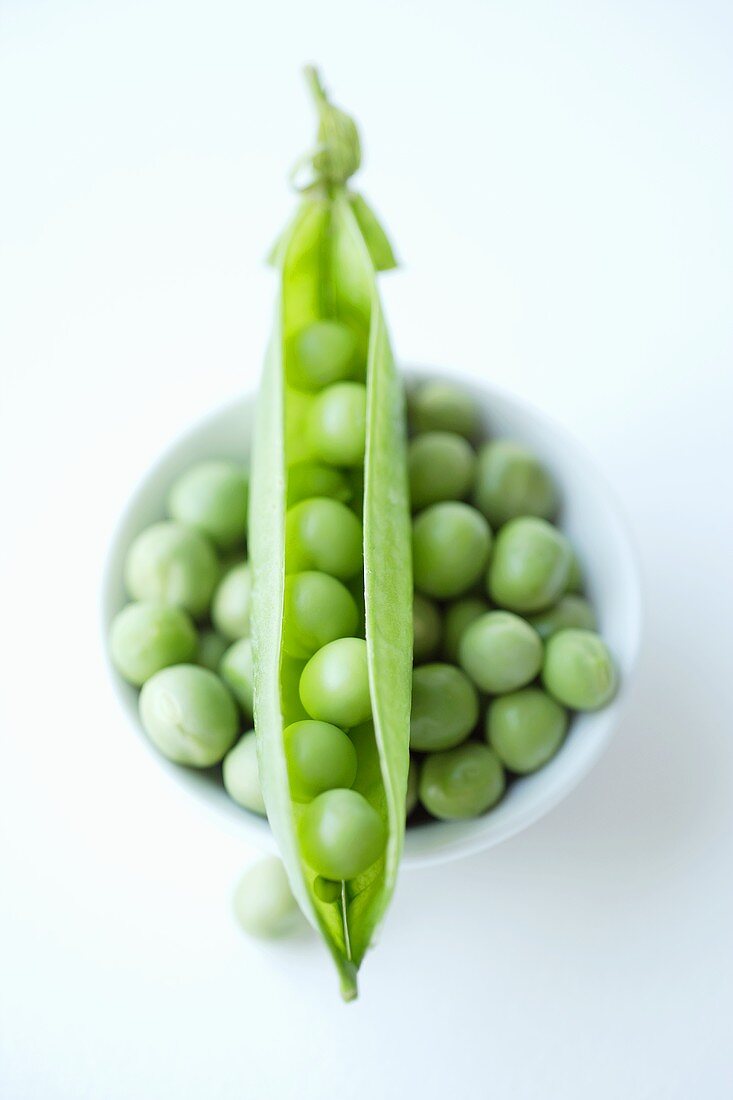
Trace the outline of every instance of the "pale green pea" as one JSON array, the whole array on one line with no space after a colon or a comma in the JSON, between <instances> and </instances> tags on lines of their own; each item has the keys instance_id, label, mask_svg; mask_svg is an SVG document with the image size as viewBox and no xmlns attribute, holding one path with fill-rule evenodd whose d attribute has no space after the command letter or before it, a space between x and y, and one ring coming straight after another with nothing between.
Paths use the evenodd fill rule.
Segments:
<instances>
[{"instance_id":1,"label":"pale green pea","mask_svg":"<svg viewBox=\"0 0 733 1100\"><path fill-rule=\"evenodd\" d=\"M305 921L293 896L282 861L276 857L268 857L246 869L235 890L233 901L234 914L239 925L246 933L257 938L276 938L305 925Z\"/></svg>"},{"instance_id":2,"label":"pale green pea","mask_svg":"<svg viewBox=\"0 0 733 1100\"><path fill-rule=\"evenodd\" d=\"M341 502L327 498L314 498L297 503L286 512L285 543L286 568L289 573L315 570L326 573L341 580L349 580L362 571L362 525L356 515Z\"/></svg>"},{"instance_id":3,"label":"pale green pea","mask_svg":"<svg viewBox=\"0 0 733 1100\"><path fill-rule=\"evenodd\" d=\"M462 594L470 589L484 572L490 554L492 538L490 528L484 517L474 508L464 503L451 501L434 504L419 514L413 522L413 571L415 587L423 594L439 599L448 599Z\"/></svg>"},{"instance_id":4,"label":"pale green pea","mask_svg":"<svg viewBox=\"0 0 733 1100\"><path fill-rule=\"evenodd\" d=\"M125 586L134 599L179 606L195 617L202 615L207 609L219 574L218 562L212 544L199 531L175 521L162 521L149 526L133 540L124 563Z\"/></svg>"},{"instance_id":5,"label":"pale green pea","mask_svg":"<svg viewBox=\"0 0 733 1100\"><path fill-rule=\"evenodd\" d=\"M218 669L218 673L239 704L246 718L251 721L253 714L253 692L254 678L252 644L250 638L243 638L234 643L226 650L221 659Z\"/></svg>"},{"instance_id":6,"label":"pale green pea","mask_svg":"<svg viewBox=\"0 0 733 1100\"><path fill-rule=\"evenodd\" d=\"M421 751L436 751L451 748L467 738L476 725L479 717L479 699L475 688L464 672L454 666L441 663L432 663L413 669L412 704L410 726L410 749Z\"/></svg>"},{"instance_id":7,"label":"pale green pea","mask_svg":"<svg viewBox=\"0 0 733 1100\"><path fill-rule=\"evenodd\" d=\"M233 745L237 734L238 720L236 705L231 695L220 679L211 671L194 665L180 664L159 671L144 684L139 699L140 715L143 727L153 743L169 760L194 767L209 767L219 762Z\"/></svg>"},{"instance_id":8,"label":"pale green pea","mask_svg":"<svg viewBox=\"0 0 733 1100\"><path fill-rule=\"evenodd\" d=\"M306 664L300 682L300 698L310 717L347 729L367 721L372 714L367 661L366 641L356 638L343 638L331 642L318 651Z\"/></svg>"},{"instance_id":9,"label":"pale green pea","mask_svg":"<svg viewBox=\"0 0 733 1100\"><path fill-rule=\"evenodd\" d=\"M542 677L545 688L559 702L574 710L587 711L599 709L608 703L616 692L618 679L616 670L607 646L597 634L589 630L565 629L551 636L546 645Z\"/></svg>"},{"instance_id":10,"label":"pale green pea","mask_svg":"<svg viewBox=\"0 0 733 1100\"><path fill-rule=\"evenodd\" d=\"M470 440L474 439L480 427L478 411L473 401L465 391L449 383L440 381L427 381L419 386L411 396L409 401L411 422L415 432L444 431L454 432Z\"/></svg>"},{"instance_id":11,"label":"pale green pea","mask_svg":"<svg viewBox=\"0 0 733 1100\"><path fill-rule=\"evenodd\" d=\"M383 853L388 833L381 817L358 791L347 789L338 789L324 792L304 807L298 821L298 835L304 858L317 874L332 880L350 880L369 868Z\"/></svg>"},{"instance_id":12,"label":"pale green pea","mask_svg":"<svg viewBox=\"0 0 733 1100\"><path fill-rule=\"evenodd\" d=\"M353 784L357 770L357 755L354 746L346 733L334 725L321 721L306 720L293 723L284 730L283 738L292 798L298 802L308 802L325 791L335 788L349 788Z\"/></svg>"},{"instance_id":13,"label":"pale green pea","mask_svg":"<svg viewBox=\"0 0 733 1100\"><path fill-rule=\"evenodd\" d=\"M495 529L509 520L521 516L536 516L547 519L551 518L557 510L558 500L554 484L550 474L533 454L521 445L505 439L499 439L487 443L479 450L473 501Z\"/></svg>"},{"instance_id":14,"label":"pale green pea","mask_svg":"<svg viewBox=\"0 0 733 1100\"><path fill-rule=\"evenodd\" d=\"M266 817L266 810L260 782L255 730L246 731L224 757L222 768L223 783L228 794L237 804L250 811Z\"/></svg>"},{"instance_id":15,"label":"pale green pea","mask_svg":"<svg viewBox=\"0 0 733 1100\"><path fill-rule=\"evenodd\" d=\"M354 599L346 587L335 578L317 571L307 571L288 575L285 582L282 647L286 653L296 658L307 659L325 644L338 638L353 636L356 632L359 620L358 610Z\"/></svg>"},{"instance_id":16,"label":"pale green pea","mask_svg":"<svg viewBox=\"0 0 733 1100\"><path fill-rule=\"evenodd\" d=\"M110 627L110 656L115 667L125 680L136 686L140 686L153 675L165 667L192 660L196 651L197 641L196 630L188 614L180 608L151 602L136 602L128 605L115 616Z\"/></svg>"},{"instance_id":17,"label":"pale green pea","mask_svg":"<svg viewBox=\"0 0 733 1100\"><path fill-rule=\"evenodd\" d=\"M427 757L422 764L419 786L420 803L435 817L444 820L464 819L478 816L496 804L502 797L505 787L505 777L503 767L496 753L482 744L470 742L444 752L435 753Z\"/></svg>"},{"instance_id":18,"label":"pale green pea","mask_svg":"<svg viewBox=\"0 0 733 1100\"><path fill-rule=\"evenodd\" d=\"M542 666L543 650L541 639L535 630L524 620L511 612L501 611L490 611L475 620L465 631L459 644L459 662L472 681L483 691L490 694L499 694L516 690L528 683L538 674Z\"/></svg>"},{"instance_id":19,"label":"pale green pea","mask_svg":"<svg viewBox=\"0 0 733 1100\"><path fill-rule=\"evenodd\" d=\"M486 719L486 738L505 766L512 771L519 774L531 773L544 765L557 751L564 739L568 726L568 716L564 708L538 687L525 689L494 699L489 706Z\"/></svg>"},{"instance_id":20,"label":"pale green pea","mask_svg":"<svg viewBox=\"0 0 733 1100\"><path fill-rule=\"evenodd\" d=\"M217 547L225 551L244 543L246 531L248 495L248 479L245 470L238 464L228 461L207 461L196 464L175 481L168 496L168 511L173 518L194 528L210 538Z\"/></svg>"},{"instance_id":21,"label":"pale green pea","mask_svg":"<svg viewBox=\"0 0 733 1100\"><path fill-rule=\"evenodd\" d=\"M354 495L350 482L343 472L331 466L309 462L296 463L287 470L287 503L288 507L313 497L325 497L348 503Z\"/></svg>"},{"instance_id":22,"label":"pale green pea","mask_svg":"<svg viewBox=\"0 0 733 1100\"><path fill-rule=\"evenodd\" d=\"M408 451L408 468L412 511L418 511L429 505L443 501L464 499L468 494L472 484L476 460L474 450L463 437L455 433L443 432L430 432L419 436L410 443Z\"/></svg>"},{"instance_id":23,"label":"pale green pea","mask_svg":"<svg viewBox=\"0 0 733 1100\"><path fill-rule=\"evenodd\" d=\"M366 434L366 386L358 382L341 382L328 387L315 398L309 416L309 438L314 451L319 460L331 465L343 467L359 467L364 461Z\"/></svg>"},{"instance_id":24,"label":"pale green pea","mask_svg":"<svg viewBox=\"0 0 733 1100\"><path fill-rule=\"evenodd\" d=\"M351 378L357 369L358 345L356 334L345 325L333 320L318 320L306 326L293 336L288 343L286 359L286 372L289 385L307 392L316 392L333 383Z\"/></svg>"},{"instance_id":25,"label":"pale green pea","mask_svg":"<svg viewBox=\"0 0 733 1100\"><path fill-rule=\"evenodd\" d=\"M499 606L522 613L541 611L555 602L566 589L572 554L568 540L554 527L542 519L534 517L520 517L505 524L497 534L487 577L489 595Z\"/></svg>"},{"instance_id":26,"label":"pale green pea","mask_svg":"<svg viewBox=\"0 0 733 1100\"><path fill-rule=\"evenodd\" d=\"M249 636L252 593L252 578L249 564L245 562L231 567L221 579L214 594L211 610L212 621L218 632L230 641Z\"/></svg>"}]
</instances>

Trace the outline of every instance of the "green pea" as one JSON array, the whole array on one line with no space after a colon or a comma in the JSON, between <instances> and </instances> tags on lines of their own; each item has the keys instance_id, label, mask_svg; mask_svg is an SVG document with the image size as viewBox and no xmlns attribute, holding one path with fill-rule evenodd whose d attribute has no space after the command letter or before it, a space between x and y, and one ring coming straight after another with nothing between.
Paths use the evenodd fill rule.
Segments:
<instances>
[{"instance_id":1,"label":"green pea","mask_svg":"<svg viewBox=\"0 0 733 1100\"><path fill-rule=\"evenodd\" d=\"M347 729L367 721L372 714L368 671L366 641L356 638L342 638L329 643L317 652L306 664L300 682L300 698L310 717Z\"/></svg>"},{"instance_id":2,"label":"green pea","mask_svg":"<svg viewBox=\"0 0 733 1100\"><path fill-rule=\"evenodd\" d=\"M232 696L218 677L210 671L194 665L180 664L159 671L144 684L139 699L140 715L143 727L153 743L170 761L195 767L210 767L221 760L235 741L238 725L237 709Z\"/></svg>"},{"instance_id":3,"label":"green pea","mask_svg":"<svg viewBox=\"0 0 733 1100\"><path fill-rule=\"evenodd\" d=\"M313 890L317 898L324 903L334 903L340 901L342 897L342 883L328 879L318 874L313 881Z\"/></svg>"},{"instance_id":4,"label":"green pea","mask_svg":"<svg viewBox=\"0 0 733 1100\"><path fill-rule=\"evenodd\" d=\"M440 599L448 599L462 594L473 586L485 570L491 548L491 531L484 517L474 508L462 502L443 502L431 506L418 515L413 522L413 571L415 587L423 594Z\"/></svg>"},{"instance_id":5,"label":"green pea","mask_svg":"<svg viewBox=\"0 0 733 1100\"><path fill-rule=\"evenodd\" d=\"M324 792L304 807L298 822L298 834L304 858L316 873L332 880L350 880L369 868L383 853L387 836L385 825L378 812L356 791L348 789L337 789Z\"/></svg>"},{"instance_id":6,"label":"green pea","mask_svg":"<svg viewBox=\"0 0 733 1100\"><path fill-rule=\"evenodd\" d=\"M308 658L324 645L336 639L355 635L358 624L358 610L352 595L342 583L327 574L313 571L289 574L285 582L282 643L284 651L294 657L303 659Z\"/></svg>"},{"instance_id":7,"label":"green pea","mask_svg":"<svg viewBox=\"0 0 733 1100\"><path fill-rule=\"evenodd\" d=\"M218 669L218 673L239 704L246 718L251 719L253 715L253 682L254 678L252 644L250 638L243 638L232 644L225 652L221 659Z\"/></svg>"},{"instance_id":8,"label":"green pea","mask_svg":"<svg viewBox=\"0 0 733 1100\"><path fill-rule=\"evenodd\" d=\"M544 765L557 751L564 739L568 725L568 716L564 708L542 690L535 688L526 688L493 700L488 709L486 721L486 738L505 766L512 771L519 774L531 773Z\"/></svg>"},{"instance_id":9,"label":"green pea","mask_svg":"<svg viewBox=\"0 0 733 1100\"><path fill-rule=\"evenodd\" d=\"M304 327L289 341L286 359L286 371L288 383L296 389L314 393L333 383L353 377L357 366L358 342L355 333L339 322L330 320L319 320Z\"/></svg>"},{"instance_id":10,"label":"green pea","mask_svg":"<svg viewBox=\"0 0 733 1100\"><path fill-rule=\"evenodd\" d=\"M179 608L151 602L136 602L126 606L113 619L110 630L110 653L113 664L125 680L136 686L140 686L153 675L165 667L192 660L196 652L197 642L196 630L188 614Z\"/></svg>"},{"instance_id":11,"label":"green pea","mask_svg":"<svg viewBox=\"0 0 733 1100\"><path fill-rule=\"evenodd\" d=\"M427 506L438 502L463 499L468 495L473 479L476 461L476 457L472 447L462 436L451 432L427 432L411 441L408 452L408 469L412 510L417 511Z\"/></svg>"},{"instance_id":12,"label":"green pea","mask_svg":"<svg viewBox=\"0 0 733 1100\"><path fill-rule=\"evenodd\" d=\"M352 511L342 503L328 498L313 498L301 502L289 509L286 515L285 546L287 572L300 572L310 570L321 571L342 580L348 580L362 571L362 524Z\"/></svg>"},{"instance_id":13,"label":"green pea","mask_svg":"<svg viewBox=\"0 0 733 1100\"><path fill-rule=\"evenodd\" d=\"M567 539L555 528L544 520L533 517L521 517L510 521L502 527L497 536L487 578L489 594L496 603L510 610L524 613L540 611L554 603L565 590L571 562L571 550Z\"/></svg>"},{"instance_id":14,"label":"green pea","mask_svg":"<svg viewBox=\"0 0 733 1100\"><path fill-rule=\"evenodd\" d=\"M479 715L479 699L475 688L468 678L460 669L448 664L434 663L413 669L412 690L412 705L410 727L410 749L421 751L438 751L448 749L465 740L476 726Z\"/></svg>"},{"instance_id":15,"label":"green pea","mask_svg":"<svg viewBox=\"0 0 733 1100\"><path fill-rule=\"evenodd\" d=\"M532 616L528 620L544 641L561 629L576 628L592 630L596 629L597 624L595 614L591 606L584 597L572 594L561 596L558 602L549 609Z\"/></svg>"},{"instance_id":16,"label":"green pea","mask_svg":"<svg viewBox=\"0 0 733 1100\"><path fill-rule=\"evenodd\" d=\"M426 758L422 766L419 785L420 802L434 817L444 820L463 819L478 816L496 804L502 797L505 787L505 776L501 762L495 752L481 744L470 742L447 751L433 754Z\"/></svg>"},{"instance_id":17,"label":"green pea","mask_svg":"<svg viewBox=\"0 0 733 1100\"><path fill-rule=\"evenodd\" d=\"M457 663L460 641L465 631L470 624L490 610L488 602L480 597L467 596L453 603L445 610L443 622L443 655L450 663Z\"/></svg>"},{"instance_id":18,"label":"green pea","mask_svg":"<svg viewBox=\"0 0 733 1100\"><path fill-rule=\"evenodd\" d=\"M442 624L440 614L435 604L419 593L415 593L413 599L413 659L415 663L423 662L434 656L440 644Z\"/></svg>"},{"instance_id":19,"label":"green pea","mask_svg":"<svg viewBox=\"0 0 733 1100\"><path fill-rule=\"evenodd\" d=\"M313 497L327 497L347 503L352 499L353 490L345 474L333 467L311 462L301 462L290 467L287 474L287 507Z\"/></svg>"},{"instance_id":20,"label":"green pea","mask_svg":"<svg viewBox=\"0 0 733 1100\"><path fill-rule=\"evenodd\" d=\"M408 816L413 812L417 805L419 800L419 764L416 758L412 757L409 764L408 777L406 796L406 816Z\"/></svg>"},{"instance_id":21,"label":"green pea","mask_svg":"<svg viewBox=\"0 0 733 1100\"><path fill-rule=\"evenodd\" d=\"M557 495L553 481L546 469L534 455L519 444L503 439L488 442L479 450L473 501L495 529L509 520L521 516L535 516L548 519L555 514L558 504Z\"/></svg>"},{"instance_id":22,"label":"green pea","mask_svg":"<svg viewBox=\"0 0 733 1100\"><path fill-rule=\"evenodd\" d=\"M542 679L547 691L562 704L574 710L587 711L599 709L608 703L617 690L617 673L608 649L599 635L589 630L565 629L551 636L546 645Z\"/></svg>"},{"instance_id":23,"label":"green pea","mask_svg":"<svg viewBox=\"0 0 733 1100\"><path fill-rule=\"evenodd\" d=\"M134 599L180 606L196 618L207 610L219 573L217 558L209 541L195 529L173 521L162 521L152 525L138 535L129 548L124 565L125 585Z\"/></svg>"},{"instance_id":24,"label":"green pea","mask_svg":"<svg viewBox=\"0 0 733 1100\"><path fill-rule=\"evenodd\" d=\"M229 644L228 640L224 638L214 630L202 630L199 636L196 659L198 664L213 671L217 671L222 658Z\"/></svg>"},{"instance_id":25,"label":"green pea","mask_svg":"<svg viewBox=\"0 0 733 1100\"><path fill-rule=\"evenodd\" d=\"M357 765L357 756L355 748L348 736L338 727L323 721L304 720L289 725L284 732L284 740L291 794L295 802L308 802L326 790L351 787L356 777Z\"/></svg>"},{"instance_id":26,"label":"green pea","mask_svg":"<svg viewBox=\"0 0 733 1100\"><path fill-rule=\"evenodd\" d=\"M499 694L514 691L530 682L539 672L542 666L543 652L541 639L535 630L524 620L513 613L502 611L490 611L475 620L464 632L459 645L459 661L461 666L479 688L488 694Z\"/></svg>"},{"instance_id":27,"label":"green pea","mask_svg":"<svg viewBox=\"0 0 733 1100\"><path fill-rule=\"evenodd\" d=\"M199 463L178 478L172 487L168 499L168 511L173 518L196 529L210 538L217 547L224 550L243 544L246 532L248 495L248 480L245 471L237 463L225 461L208 461Z\"/></svg>"},{"instance_id":28,"label":"green pea","mask_svg":"<svg viewBox=\"0 0 733 1100\"><path fill-rule=\"evenodd\" d=\"M250 811L266 817L266 810L261 787L257 754L256 737L254 730L246 731L224 757L222 768L223 781L226 791L237 804Z\"/></svg>"},{"instance_id":29,"label":"green pea","mask_svg":"<svg viewBox=\"0 0 733 1100\"><path fill-rule=\"evenodd\" d=\"M214 594L211 610L211 617L216 630L230 642L249 636L252 593L252 579L250 565L245 562L236 565L228 570L219 582Z\"/></svg>"},{"instance_id":30,"label":"green pea","mask_svg":"<svg viewBox=\"0 0 733 1100\"><path fill-rule=\"evenodd\" d=\"M274 938L287 934L305 923L291 890L283 864L277 857L266 857L246 870L237 885L233 899L233 907L236 920L245 933L258 938Z\"/></svg>"},{"instance_id":31,"label":"green pea","mask_svg":"<svg viewBox=\"0 0 733 1100\"><path fill-rule=\"evenodd\" d=\"M471 398L462 390L449 383L438 381L428 381L419 386L410 399L411 420L415 432L444 431L454 432L470 440L475 439L480 427L479 414Z\"/></svg>"},{"instance_id":32,"label":"green pea","mask_svg":"<svg viewBox=\"0 0 733 1100\"><path fill-rule=\"evenodd\" d=\"M328 387L314 399L309 418L309 439L318 460L335 466L356 467L363 463L365 451L366 429L366 386L358 382L341 382Z\"/></svg>"}]
</instances>

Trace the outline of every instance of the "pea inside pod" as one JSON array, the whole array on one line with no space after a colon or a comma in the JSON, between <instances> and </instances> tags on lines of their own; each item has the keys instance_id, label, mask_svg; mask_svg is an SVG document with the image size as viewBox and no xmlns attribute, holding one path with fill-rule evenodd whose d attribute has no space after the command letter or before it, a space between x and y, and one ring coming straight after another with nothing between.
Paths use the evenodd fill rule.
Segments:
<instances>
[{"instance_id":1,"label":"pea inside pod","mask_svg":"<svg viewBox=\"0 0 733 1100\"><path fill-rule=\"evenodd\" d=\"M274 254L279 283L275 322L261 385L251 475L250 546L253 581L254 710L264 800L295 897L308 918L318 928L338 968L344 998L356 996L356 972L392 894L403 841L409 756L412 608L410 527L403 398L376 289L375 266L384 266L392 253L370 210L346 191L346 181L359 164L359 142L353 122L329 102L315 72L308 76L319 115L319 154L310 165L314 180ZM358 726L358 748L349 733Z\"/></svg>"}]
</instances>

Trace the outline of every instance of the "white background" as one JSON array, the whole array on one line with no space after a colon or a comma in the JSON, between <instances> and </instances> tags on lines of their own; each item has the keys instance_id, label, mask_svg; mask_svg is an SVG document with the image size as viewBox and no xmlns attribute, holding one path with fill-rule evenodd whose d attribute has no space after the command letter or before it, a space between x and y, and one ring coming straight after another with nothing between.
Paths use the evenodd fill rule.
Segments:
<instances>
[{"instance_id":1,"label":"white background","mask_svg":"<svg viewBox=\"0 0 733 1100\"><path fill-rule=\"evenodd\" d=\"M481 1100L676 1100L729 1098L733 1089L731 949L733 945L733 675L731 667L733 163L733 9L723 0L519 0L495 2L148 0L0 0L1 421L0 802L2 829L0 960L0 1094L8 1100L231 1100L322 1100L323 1096ZM404 874L378 949L364 965L359 1003L343 1007L325 952L307 937L270 949L245 940L231 920L228 895L252 853L219 829L157 770L120 715L103 665L97 606L103 558L115 519L138 478L164 445L207 410L255 384L269 322L273 283L261 260L292 207L285 172L312 140L313 120L298 73L302 61L319 60L330 86L361 121L368 163L360 182L390 228L405 267L382 281L394 342L402 358L459 367L498 382L543 408L580 438L622 497L645 563L646 647L629 712L607 756L580 789L549 817L499 849L445 868Z\"/></svg>"}]
</instances>

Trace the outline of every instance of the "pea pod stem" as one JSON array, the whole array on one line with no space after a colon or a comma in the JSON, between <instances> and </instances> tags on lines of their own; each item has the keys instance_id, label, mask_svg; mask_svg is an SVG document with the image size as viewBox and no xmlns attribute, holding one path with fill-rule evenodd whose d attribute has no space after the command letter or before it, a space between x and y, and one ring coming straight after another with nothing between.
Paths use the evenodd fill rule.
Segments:
<instances>
[{"instance_id":1,"label":"pea pod stem","mask_svg":"<svg viewBox=\"0 0 733 1100\"><path fill-rule=\"evenodd\" d=\"M348 960L352 961L352 954L349 930L348 910L346 888L346 883L342 880L341 887L341 907L346 955Z\"/></svg>"},{"instance_id":2,"label":"pea pod stem","mask_svg":"<svg viewBox=\"0 0 733 1100\"><path fill-rule=\"evenodd\" d=\"M298 189L305 192L321 190L329 198L345 187L348 180L359 169L361 162L361 147L358 130L352 118L333 104L327 94L317 69L310 64L303 72L318 114L318 146L297 161L291 180L296 181L298 172L307 166L312 170L313 178L303 183Z\"/></svg>"},{"instance_id":3,"label":"pea pod stem","mask_svg":"<svg viewBox=\"0 0 733 1100\"><path fill-rule=\"evenodd\" d=\"M309 64L304 67L304 77L315 102L319 106L328 104L326 93L317 68L315 65Z\"/></svg>"}]
</instances>

